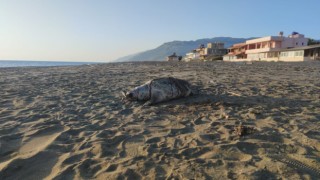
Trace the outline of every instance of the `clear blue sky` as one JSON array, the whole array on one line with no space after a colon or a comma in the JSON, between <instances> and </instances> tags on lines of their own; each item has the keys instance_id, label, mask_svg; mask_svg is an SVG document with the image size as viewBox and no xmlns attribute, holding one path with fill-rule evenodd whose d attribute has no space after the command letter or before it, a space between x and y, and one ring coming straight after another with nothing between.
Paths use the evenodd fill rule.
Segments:
<instances>
[{"instance_id":1,"label":"clear blue sky","mask_svg":"<svg viewBox=\"0 0 320 180\"><path fill-rule=\"evenodd\" d=\"M320 39L319 9L320 5L320 0L0 0L0 60L32 60L91 61L106 61L115 59L119 57L154 48L165 42L176 40L193 40L220 36L237 37L256 37L272 35L277 35L279 31L284 31L286 36L293 31L300 32L311 38Z\"/></svg>"}]
</instances>

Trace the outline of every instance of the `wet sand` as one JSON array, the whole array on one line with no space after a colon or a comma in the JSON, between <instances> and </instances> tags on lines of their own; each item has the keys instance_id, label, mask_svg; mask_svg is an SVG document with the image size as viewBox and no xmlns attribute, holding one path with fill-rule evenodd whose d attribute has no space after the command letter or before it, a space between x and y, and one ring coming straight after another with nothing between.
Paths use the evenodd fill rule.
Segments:
<instances>
[{"instance_id":1,"label":"wet sand","mask_svg":"<svg viewBox=\"0 0 320 180\"><path fill-rule=\"evenodd\" d=\"M320 174L320 62L306 63L267 63L257 62L252 64L215 62L211 63L186 63L147 62L143 63L123 63L70 67L14 68L0 68L0 179L184 179L317 179ZM151 79L169 76L185 79L191 83L196 94L190 97L145 107L142 102L128 102L122 100L121 91L130 89ZM233 131L240 123L255 130L241 138Z\"/></svg>"}]
</instances>

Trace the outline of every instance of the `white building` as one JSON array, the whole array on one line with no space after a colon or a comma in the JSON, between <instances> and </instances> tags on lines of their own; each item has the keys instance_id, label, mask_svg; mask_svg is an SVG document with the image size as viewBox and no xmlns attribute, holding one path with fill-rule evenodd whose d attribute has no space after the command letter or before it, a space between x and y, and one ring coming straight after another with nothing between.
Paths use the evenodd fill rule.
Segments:
<instances>
[{"instance_id":1,"label":"white building","mask_svg":"<svg viewBox=\"0 0 320 180\"><path fill-rule=\"evenodd\" d=\"M255 39L246 41L247 49L245 53L247 54L247 59L250 60L257 60L274 61L278 59L279 57L279 51L283 50L284 49L295 48L305 46L307 46L308 40L309 39L305 38L303 34L293 33L289 36L285 38L280 32L279 36L272 36Z\"/></svg>"},{"instance_id":2,"label":"white building","mask_svg":"<svg viewBox=\"0 0 320 180\"><path fill-rule=\"evenodd\" d=\"M237 56L235 52L239 51L237 46L232 46L234 47L229 48L229 53L223 57L224 61L267 61L290 60L279 57L282 51L286 51L293 48L298 48L307 46L308 38L305 38L303 34L301 34L294 32L290 35L288 37L284 37L281 31L278 36L271 36L260 38L249 40L247 40L241 48L241 52L242 52L241 56ZM281 56L284 57L285 53Z\"/></svg>"},{"instance_id":3,"label":"white building","mask_svg":"<svg viewBox=\"0 0 320 180\"><path fill-rule=\"evenodd\" d=\"M203 43L201 46L200 44L199 48L195 49L188 53L186 55L184 59L186 60L184 61L199 60L206 60L211 57L219 56L221 57L227 53L227 49L225 48L224 47L224 43L220 42L217 42L213 43L208 43L206 48Z\"/></svg>"},{"instance_id":4,"label":"white building","mask_svg":"<svg viewBox=\"0 0 320 180\"><path fill-rule=\"evenodd\" d=\"M278 60L281 61L305 61L320 60L320 44L315 45L305 46L301 47L293 48L282 50L279 52L279 56Z\"/></svg>"},{"instance_id":5,"label":"white building","mask_svg":"<svg viewBox=\"0 0 320 180\"><path fill-rule=\"evenodd\" d=\"M184 56L184 61L188 61L187 62L189 61L196 60L200 59L200 53L197 51L194 51L187 53L185 57Z\"/></svg>"}]
</instances>

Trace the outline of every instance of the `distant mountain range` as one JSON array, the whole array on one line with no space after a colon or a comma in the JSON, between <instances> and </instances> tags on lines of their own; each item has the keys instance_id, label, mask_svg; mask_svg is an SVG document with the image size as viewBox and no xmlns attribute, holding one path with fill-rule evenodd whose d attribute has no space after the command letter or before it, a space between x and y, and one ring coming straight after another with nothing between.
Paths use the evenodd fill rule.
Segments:
<instances>
[{"instance_id":1,"label":"distant mountain range","mask_svg":"<svg viewBox=\"0 0 320 180\"><path fill-rule=\"evenodd\" d=\"M193 41L174 41L165 43L158 47L154 49L149 50L135 54L119 58L114 61L119 62L140 61L164 61L167 56L171 55L175 52L177 55L181 56L185 56L185 54L198 47L202 44L207 45L207 43L214 42L223 42L225 43L225 47L227 48L237 43L245 42L247 40L252 39L254 38L242 38L222 37L214 37L216 38L201 39Z\"/></svg>"}]
</instances>

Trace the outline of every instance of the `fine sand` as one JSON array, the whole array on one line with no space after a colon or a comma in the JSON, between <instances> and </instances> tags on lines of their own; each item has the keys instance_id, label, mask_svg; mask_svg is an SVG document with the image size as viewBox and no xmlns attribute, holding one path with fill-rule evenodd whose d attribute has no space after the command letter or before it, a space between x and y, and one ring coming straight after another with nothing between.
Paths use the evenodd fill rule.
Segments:
<instances>
[{"instance_id":1,"label":"fine sand","mask_svg":"<svg viewBox=\"0 0 320 180\"><path fill-rule=\"evenodd\" d=\"M0 179L148 179L316 179L320 177L320 62L306 63L225 63L221 62L207 63L187 63L146 63L124 63L80 66L76 67L12 68L0 68ZM121 91L130 89L151 79L170 76L185 79L193 85L195 96L171 101L152 106L143 106L143 102L129 102L122 100ZM253 129L248 135L238 137L233 128L240 124Z\"/></svg>"}]
</instances>

